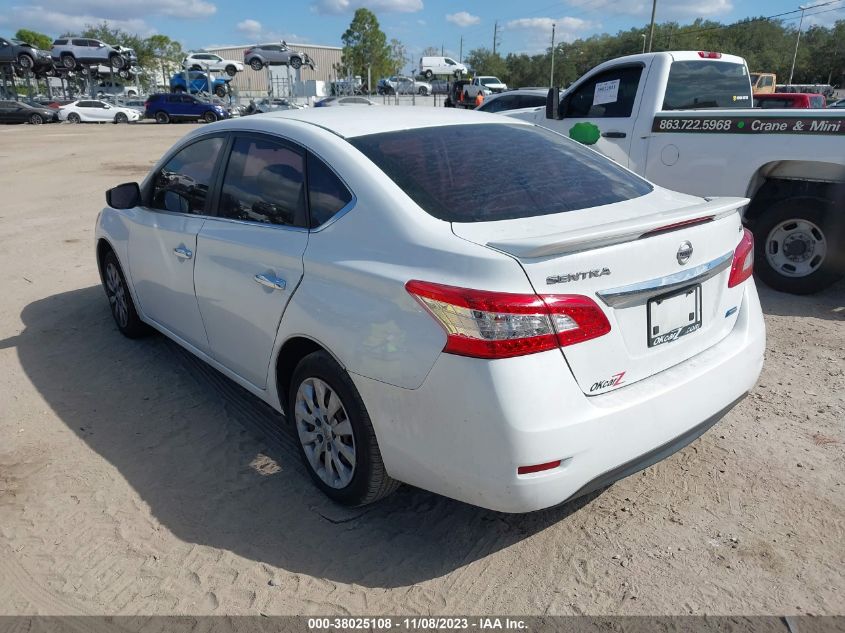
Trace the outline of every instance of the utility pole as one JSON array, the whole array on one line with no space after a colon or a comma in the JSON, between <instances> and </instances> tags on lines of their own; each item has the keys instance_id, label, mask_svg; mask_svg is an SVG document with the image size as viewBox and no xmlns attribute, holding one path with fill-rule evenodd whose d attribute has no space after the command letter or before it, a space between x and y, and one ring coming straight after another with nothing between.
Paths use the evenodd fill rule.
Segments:
<instances>
[{"instance_id":1,"label":"utility pole","mask_svg":"<svg viewBox=\"0 0 845 633\"><path fill-rule=\"evenodd\" d=\"M460 40L459 59L459 63L462 63L462 56L463 40L463 36L461 36Z\"/></svg>"},{"instance_id":2,"label":"utility pole","mask_svg":"<svg viewBox=\"0 0 845 633\"><path fill-rule=\"evenodd\" d=\"M556 25L554 22L552 26L551 47L551 63L550 82L549 86L554 88L554 71L555 49L555 29Z\"/></svg>"},{"instance_id":3,"label":"utility pole","mask_svg":"<svg viewBox=\"0 0 845 633\"><path fill-rule=\"evenodd\" d=\"M496 20L494 23L493 49L492 51L494 55L496 54L497 46L499 35L498 21Z\"/></svg>"},{"instance_id":4,"label":"utility pole","mask_svg":"<svg viewBox=\"0 0 845 633\"><path fill-rule=\"evenodd\" d=\"M644 32L641 36L643 40L643 44L642 51L643 55L646 51L646 37L647 37L645 33Z\"/></svg>"},{"instance_id":5,"label":"utility pole","mask_svg":"<svg viewBox=\"0 0 845 633\"><path fill-rule=\"evenodd\" d=\"M803 22L804 14L805 10L811 7L804 5L798 6L801 11L801 18L800 18L798 30L792 63L789 77L788 84L792 85L793 79L794 71L796 63L800 40Z\"/></svg>"},{"instance_id":6,"label":"utility pole","mask_svg":"<svg viewBox=\"0 0 845 633\"><path fill-rule=\"evenodd\" d=\"M657 0L653 0L653 4L651 18L650 31L648 41L648 52L652 52L653 39L654 35L656 12Z\"/></svg>"}]
</instances>

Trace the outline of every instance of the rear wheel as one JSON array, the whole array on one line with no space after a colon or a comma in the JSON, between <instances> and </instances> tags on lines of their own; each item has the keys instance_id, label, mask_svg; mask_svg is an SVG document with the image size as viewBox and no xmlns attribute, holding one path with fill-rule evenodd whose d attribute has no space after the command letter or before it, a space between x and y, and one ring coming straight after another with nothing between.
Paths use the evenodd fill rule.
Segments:
<instances>
[{"instance_id":1,"label":"rear wheel","mask_svg":"<svg viewBox=\"0 0 845 633\"><path fill-rule=\"evenodd\" d=\"M299 69L302 65L302 61L301 58L297 57L292 57L290 60L290 66L295 69Z\"/></svg>"},{"instance_id":2,"label":"rear wheel","mask_svg":"<svg viewBox=\"0 0 845 633\"><path fill-rule=\"evenodd\" d=\"M217 117L215 113L211 111L207 111L203 116L203 120L207 123L212 123L216 121L217 121Z\"/></svg>"},{"instance_id":3,"label":"rear wheel","mask_svg":"<svg viewBox=\"0 0 845 633\"><path fill-rule=\"evenodd\" d=\"M77 124L81 122L81 118L79 114L75 113L70 113L67 118L68 123Z\"/></svg>"},{"instance_id":4,"label":"rear wheel","mask_svg":"<svg viewBox=\"0 0 845 633\"><path fill-rule=\"evenodd\" d=\"M842 253L845 248L845 232L842 221L836 222L837 214L833 203L825 199L810 197L791 197L776 201L761 213L754 222L753 227L755 238L755 271L762 281L776 290L796 294L811 294L828 287L845 273L845 264Z\"/></svg>"},{"instance_id":5,"label":"rear wheel","mask_svg":"<svg viewBox=\"0 0 845 633\"><path fill-rule=\"evenodd\" d=\"M322 350L306 356L295 369L289 392L288 416L294 424L303 460L313 481L327 496L342 504L356 506L371 503L393 492L399 484L386 473L374 431L364 404L349 376L329 354Z\"/></svg>"},{"instance_id":6,"label":"rear wheel","mask_svg":"<svg viewBox=\"0 0 845 633\"><path fill-rule=\"evenodd\" d=\"M155 114L155 119L157 123L162 124L166 124L170 123L170 117L168 113L160 111Z\"/></svg>"},{"instance_id":7,"label":"rear wheel","mask_svg":"<svg viewBox=\"0 0 845 633\"><path fill-rule=\"evenodd\" d=\"M109 56L109 63L111 68L119 69L123 68L125 64L124 58L120 54L114 53Z\"/></svg>"},{"instance_id":8,"label":"rear wheel","mask_svg":"<svg viewBox=\"0 0 845 633\"><path fill-rule=\"evenodd\" d=\"M264 66L263 62L259 59L258 58L254 58L249 61L249 65L253 70L258 71L262 70L263 66Z\"/></svg>"},{"instance_id":9,"label":"rear wheel","mask_svg":"<svg viewBox=\"0 0 845 633\"><path fill-rule=\"evenodd\" d=\"M28 55L23 53L18 56L18 63L20 67L24 70L31 70L34 66L34 59Z\"/></svg>"},{"instance_id":10,"label":"rear wheel","mask_svg":"<svg viewBox=\"0 0 845 633\"><path fill-rule=\"evenodd\" d=\"M103 284L110 306L113 317L118 328L127 338L138 338L148 333L149 329L139 318L119 263L113 252L109 251L104 257L102 262Z\"/></svg>"},{"instance_id":11,"label":"rear wheel","mask_svg":"<svg viewBox=\"0 0 845 633\"><path fill-rule=\"evenodd\" d=\"M418 90L418 94L421 96L426 96L428 93L427 89L424 87L420 87Z\"/></svg>"},{"instance_id":12,"label":"rear wheel","mask_svg":"<svg viewBox=\"0 0 845 633\"><path fill-rule=\"evenodd\" d=\"M115 124L128 123L128 116L124 113L120 112L115 115L114 122Z\"/></svg>"},{"instance_id":13,"label":"rear wheel","mask_svg":"<svg viewBox=\"0 0 845 633\"><path fill-rule=\"evenodd\" d=\"M43 117L39 114L35 113L37 114L32 114L29 119L29 122L34 125L40 125L44 122Z\"/></svg>"},{"instance_id":14,"label":"rear wheel","mask_svg":"<svg viewBox=\"0 0 845 633\"><path fill-rule=\"evenodd\" d=\"M430 69L425 71L424 76L425 76L427 80L429 80L433 77L433 73Z\"/></svg>"}]
</instances>

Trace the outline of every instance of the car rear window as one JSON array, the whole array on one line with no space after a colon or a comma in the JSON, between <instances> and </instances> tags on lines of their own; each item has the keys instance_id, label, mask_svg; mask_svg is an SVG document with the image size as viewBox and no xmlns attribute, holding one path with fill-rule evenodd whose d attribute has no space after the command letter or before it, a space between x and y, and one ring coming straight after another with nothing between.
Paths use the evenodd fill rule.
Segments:
<instances>
[{"instance_id":1,"label":"car rear window","mask_svg":"<svg viewBox=\"0 0 845 633\"><path fill-rule=\"evenodd\" d=\"M736 62L703 61L674 61L671 66L662 110L721 108L747 108L752 106L752 98L751 83L745 66Z\"/></svg>"},{"instance_id":2,"label":"car rear window","mask_svg":"<svg viewBox=\"0 0 845 633\"><path fill-rule=\"evenodd\" d=\"M516 219L554 214L614 203L639 197L652 191L651 185L609 160L560 135L540 127L518 124L495 123L431 127L368 135L350 139L350 143L370 159L425 211L438 219L454 222L478 222Z\"/></svg>"}]
</instances>

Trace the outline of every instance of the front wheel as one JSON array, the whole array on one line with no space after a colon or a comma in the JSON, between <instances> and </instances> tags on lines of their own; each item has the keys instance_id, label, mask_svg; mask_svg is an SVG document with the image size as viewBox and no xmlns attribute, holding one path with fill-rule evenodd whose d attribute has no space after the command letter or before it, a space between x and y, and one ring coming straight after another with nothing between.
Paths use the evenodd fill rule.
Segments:
<instances>
[{"instance_id":1,"label":"front wheel","mask_svg":"<svg viewBox=\"0 0 845 633\"><path fill-rule=\"evenodd\" d=\"M214 94L219 97L222 98L226 96L226 88L223 86L218 86L214 88Z\"/></svg>"},{"instance_id":2,"label":"front wheel","mask_svg":"<svg viewBox=\"0 0 845 633\"><path fill-rule=\"evenodd\" d=\"M431 80L432 76L433 78L433 73L430 69L425 71L424 76L425 76L427 80Z\"/></svg>"},{"instance_id":3,"label":"front wheel","mask_svg":"<svg viewBox=\"0 0 845 633\"><path fill-rule=\"evenodd\" d=\"M249 66L255 71L261 71L264 65L262 61L258 58L254 58L249 61Z\"/></svg>"},{"instance_id":4,"label":"front wheel","mask_svg":"<svg viewBox=\"0 0 845 633\"><path fill-rule=\"evenodd\" d=\"M103 284L110 306L113 317L120 332L129 338L138 338L148 333L149 329L138 316L121 268L116 256L110 251L104 256L102 264Z\"/></svg>"},{"instance_id":5,"label":"front wheel","mask_svg":"<svg viewBox=\"0 0 845 633\"><path fill-rule=\"evenodd\" d=\"M427 96L428 92L426 88L424 87L420 87L418 90L418 94L421 96Z\"/></svg>"},{"instance_id":6,"label":"front wheel","mask_svg":"<svg viewBox=\"0 0 845 633\"><path fill-rule=\"evenodd\" d=\"M203 116L203 120L207 123L212 123L217 121L217 117L215 113L211 111L207 111Z\"/></svg>"},{"instance_id":7,"label":"front wheel","mask_svg":"<svg viewBox=\"0 0 845 633\"><path fill-rule=\"evenodd\" d=\"M350 377L328 353L319 351L306 356L295 369L289 392L288 416L295 426L302 458L314 483L330 498L345 505L358 506L371 503L393 492L400 485L387 474L369 416L362 400Z\"/></svg>"},{"instance_id":8,"label":"front wheel","mask_svg":"<svg viewBox=\"0 0 845 633\"><path fill-rule=\"evenodd\" d=\"M232 65L230 65L226 67L225 72L226 72L228 76L233 77L236 75L237 71L236 67Z\"/></svg>"},{"instance_id":9,"label":"front wheel","mask_svg":"<svg viewBox=\"0 0 845 633\"><path fill-rule=\"evenodd\" d=\"M298 57L292 57L290 60L290 65L294 70L299 69L302 65L302 60Z\"/></svg>"},{"instance_id":10,"label":"front wheel","mask_svg":"<svg viewBox=\"0 0 845 633\"><path fill-rule=\"evenodd\" d=\"M42 116L38 114L32 114L29 120L30 124L36 125L40 125L44 122Z\"/></svg>"},{"instance_id":11,"label":"front wheel","mask_svg":"<svg viewBox=\"0 0 845 633\"><path fill-rule=\"evenodd\" d=\"M117 54L112 54L109 58L109 64L111 68L119 69L123 68L125 64L125 60L121 55Z\"/></svg>"},{"instance_id":12,"label":"front wheel","mask_svg":"<svg viewBox=\"0 0 845 633\"><path fill-rule=\"evenodd\" d=\"M69 55L63 55L61 58L62 65L67 69L72 70L76 67L76 62L74 56L67 54Z\"/></svg>"},{"instance_id":13,"label":"front wheel","mask_svg":"<svg viewBox=\"0 0 845 633\"><path fill-rule=\"evenodd\" d=\"M128 116L124 113L120 112L118 113L117 113L114 119L114 124L128 123Z\"/></svg>"},{"instance_id":14,"label":"front wheel","mask_svg":"<svg viewBox=\"0 0 845 633\"><path fill-rule=\"evenodd\" d=\"M773 289L794 294L810 294L820 291L838 280L845 272L843 257L845 246L845 232L841 221L837 222L836 210L832 202L821 198L805 197L790 197L775 202L762 212L752 224L755 237L755 269L759 278Z\"/></svg>"},{"instance_id":15,"label":"front wheel","mask_svg":"<svg viewBox=\"0 0 845 633\"><path fill-rule=\"evenodd\" d=\"M170 123L170 117L168 113L162 111L155 113L155 119L157 123L162 124L166 124Z\"/></svg>"},{"instance_id":16,"label":"front wheel","mask_svg":"<svg viewBox=\"0 0 845 633\"><path fill-rule=\"evenodd\" d=\"M31 70L34 66L34 59L26 54L21 54L18 59L18 63L21 68L25 71Z\"/></svg>"}]
</instances>

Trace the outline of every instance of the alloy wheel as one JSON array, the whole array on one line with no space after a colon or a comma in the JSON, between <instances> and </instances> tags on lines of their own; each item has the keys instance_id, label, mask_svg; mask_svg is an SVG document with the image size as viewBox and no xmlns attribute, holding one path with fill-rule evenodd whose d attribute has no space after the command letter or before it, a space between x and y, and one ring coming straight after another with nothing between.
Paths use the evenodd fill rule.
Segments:
<instances>
[{"instance_id":1,"label":"alloy wheel","mask_svg":"<svg viewBox=\"0 0 845 633\"><path fill-rule=\"evenodd\" d=\"M331 488L341 489L349 485L355 473L356 463L356 446L352 425L345 408L338 394L324 381L314 376L303 381L297 390L294 411L295 424L299 438L310 466L322 481Z\"/></svg>"},{"instance_id":2,"label":"alloy wheel","mask_svg":"<svg viewBox=\"0 0 845 633\"><path fill-rule=\"evenodd\" d=\"M129 312L125 286L119 272L114 264L110 262L107 266L106 271L106 290L113 314L118 323L122 328L126 328L129 320Z\"/></svg>"}]
</instances>

